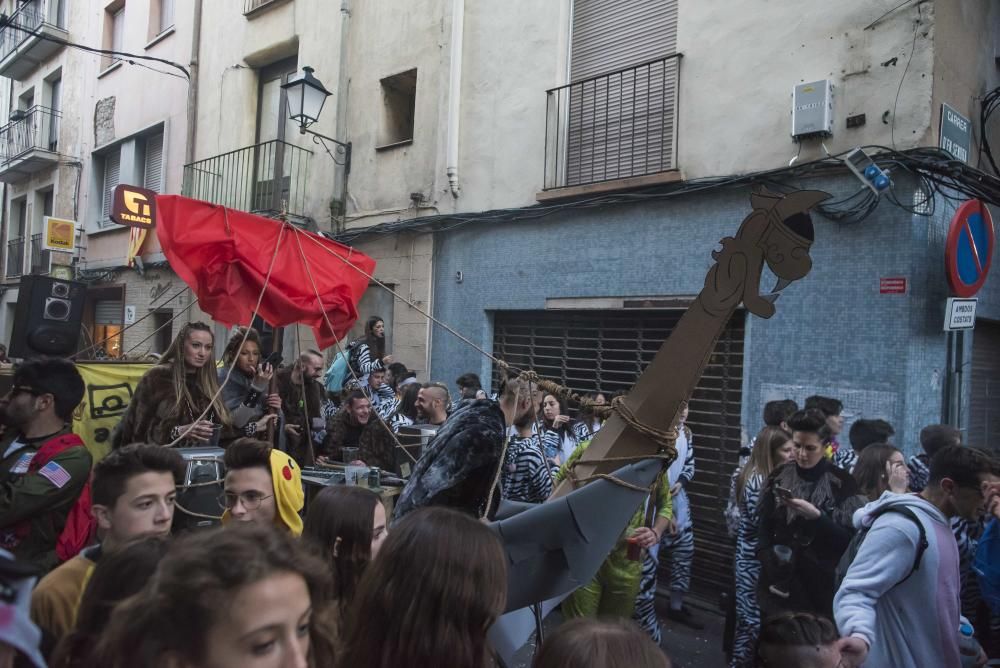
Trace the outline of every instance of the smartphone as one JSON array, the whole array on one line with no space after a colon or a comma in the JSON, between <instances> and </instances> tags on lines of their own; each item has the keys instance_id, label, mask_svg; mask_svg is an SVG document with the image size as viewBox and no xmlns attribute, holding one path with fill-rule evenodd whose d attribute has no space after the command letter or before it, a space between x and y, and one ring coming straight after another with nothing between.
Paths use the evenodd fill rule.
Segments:
<instances>
[{"instance_id":1,"label":"smartphone","mask_svg":"<svg viewBox=\"0 0 1000 668\"><path fill-rule=\"evenodd\" d=\"M785 488L779 486L775 486L774 490L776 495L780 498L786 500L793 498L791 491Z\"/></svg>"}]
</instances>

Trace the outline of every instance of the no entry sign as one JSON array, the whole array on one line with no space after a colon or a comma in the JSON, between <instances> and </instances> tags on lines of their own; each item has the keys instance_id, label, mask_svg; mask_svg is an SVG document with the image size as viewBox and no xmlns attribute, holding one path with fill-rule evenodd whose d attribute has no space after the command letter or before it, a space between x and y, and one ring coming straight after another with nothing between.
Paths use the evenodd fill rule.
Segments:
<instances>
[{"instance_id":1,"label":"no entry sign","mask_svg":"<svg viewBox=\"0 0 1000 668\"><path fill-rule=\"evenodd\" d=\"M953 293L959 297L969 298L976 294L985 282L991 263L995 241L995 234L992 218L986 206L979 200L971 200L962 204L953 217L946 244L945 253L946 273L949 285Z\"/></svg>"}]
</instances>

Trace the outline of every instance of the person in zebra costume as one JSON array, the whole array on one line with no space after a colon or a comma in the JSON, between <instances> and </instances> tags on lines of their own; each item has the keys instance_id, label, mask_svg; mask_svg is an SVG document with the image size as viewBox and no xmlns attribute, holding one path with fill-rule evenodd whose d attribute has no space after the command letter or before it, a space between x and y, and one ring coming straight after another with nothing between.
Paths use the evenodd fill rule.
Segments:
<instances>
[{"instance_id":1,"label":"person in zebra costume","mask_svg":"<svg viewBox=\"0 0 1000 668\"><path fill-rule=\"evenodd\" d=\"M670 602L667 618L699 631L705 627L684 604L684 597L690 588L691 570L694 553L694 535L686 487L695 475L695 459L693 449L693 435L686 423L688 412L686 405L680 416L678 434L676 444L677 458L670 466L667 474L673 506L674 530L662 537L659 546L659 553L664 555L670 570ZM651 588L655 593L655 568L652 572L652 583L647 582L640 585L641 589Z\"/></svg>"},{"instance_id":2,"label":"person in zebra costume","mask_svg":"<svg viewBox=\"0 0 1000 668\"><path fill-rule=\"evenodd\" d=\"M961 445L961 431L949 425L935 424L924 427L920 433L920 441L923 452L911 457L908 462L908 466L910 473L910 492L919 493L926 487L929 477L929 460L936 452L945 447Z\"/></svg>"},{"instance_id":3,"label":"person in zebra costume","mask_svg":"<svg viewBox=\"0 0 1000 668\"><path fill-rule=\"evenodd\" d=\"M553 492L553 475L548 462L543 452L540 437L534 430L535 412L531 410L518 417L513 425L514 433L510 434L500 477L502 497L507 500L531 503L543 503Z\"/></svg>"},{"instance_id":4,"label":"person in zebra costume","mask_svg":"<svg viewBox=\"0 0 1000 668\"><path fill-rule=\"evenodd\" d=\"M562 611L565 617L603 616L637 620L656 642L660 643L660 629L652 606L655 592L655 552L660 539L665 534L673 531L673 504L665 474L659 477L645 503L639 507L620 539L591 582L579 588L562 603ZM584 439L555 475L555 484L565 479L574 464L586 450L591 441ZM653 553L653 578L650 586L646 577L650 553ZM638 549L645 553L645 559L633 553ZM634 544L633 552L630 556L630 543ZM653 592L644 597L641 592Z\"/></svg>"},{"instance_id":5,"label":"person in zebra costume","mask_svg":"<svg viewBox=\"0 0 1000 668\"><path fill-rule=\"evenodd\" d=\"M756 555L757 550L759 523L758 506L761 489L771 472L794 457L795 449L791 434L779 427L767 426L754 438L758 446L754 448L752 456L736 478L736 491L740 511L734 567L736 587L735 595L736 613L736 625L730 664L731 668L748 668L753 665L754 653L761 622L756 592L761 567Z\"/></svg>"},{"instance_id":6,"label":"person in zebra costume","mask_svg":"<svg viewBox=\"0 0 1000 668\"><path fill-rule=\"evenodd\" d=\"M545 455L556 468L568 459L580 443L591 439L591 434L586 424L569 417L564 401L551 394L545 394L542 399L540 429L542 448Z\"/></svg>"}]
</instances>

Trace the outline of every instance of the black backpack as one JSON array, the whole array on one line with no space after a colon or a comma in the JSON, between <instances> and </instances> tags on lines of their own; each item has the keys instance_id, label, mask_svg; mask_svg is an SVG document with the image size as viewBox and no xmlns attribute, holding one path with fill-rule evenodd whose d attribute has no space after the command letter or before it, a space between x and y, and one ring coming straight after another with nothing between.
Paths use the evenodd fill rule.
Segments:
<instances>
[{"instance_id":1,"label":"black backpack","mask_svg":"<svg viewBox=\"0 0 1000 668\"><path fill-rule=\"evenodd\" d=\"M919 528L919 537L913 565L906 577L896 584L900 584L910 577L919 567L924 553L928 546L926 531L922 523L914 511L903 505L885 505L870 514L871 522L867 528L861 528L856 532L838 564L835 571L835 589L839 589L844 578L850 566L854 560L865 538L877 519L883 515L890 512L899 514L911 520Z\"/></svg>"}]
</instances>

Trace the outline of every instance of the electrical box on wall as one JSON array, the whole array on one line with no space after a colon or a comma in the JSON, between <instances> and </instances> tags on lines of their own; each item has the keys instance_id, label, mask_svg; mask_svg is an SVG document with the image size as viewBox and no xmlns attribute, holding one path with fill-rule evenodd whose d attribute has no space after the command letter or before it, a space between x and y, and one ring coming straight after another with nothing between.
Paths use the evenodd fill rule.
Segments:
<instances>
[{"instance_id":1,"label":"electrical box on wall","mask_svg":"<svg viewBox=\"0 0 1000 668\"><path fill-rule=\"evenodd\" d=\"M796 140L815 137L822 138L832 136L833 122L833 84L829 79L796 85L793 91L792 124L792 137Z\"/></svg>"}]
</instances>

